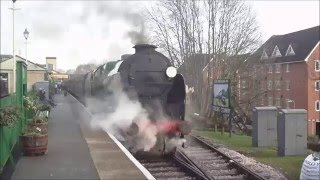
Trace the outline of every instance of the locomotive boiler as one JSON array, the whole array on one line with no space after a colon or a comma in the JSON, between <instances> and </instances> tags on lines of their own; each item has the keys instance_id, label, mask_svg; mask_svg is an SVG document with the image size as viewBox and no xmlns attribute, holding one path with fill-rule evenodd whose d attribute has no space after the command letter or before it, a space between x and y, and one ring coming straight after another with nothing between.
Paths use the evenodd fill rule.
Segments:
<instances>
[{"instance_id":1,"label":"locomotive boiler","mask_svg":"<svg viewBox=\"0 0 320 180\"><path fill-rule=\"evenodd\" d=\"M125 55L118 61L109 62L100 66L95 70L81 77L70 79L66 84L68 91L80 99L81 102L86 103L86 97L94 97L100 99L107 97L116 98L118 92L123 92L132 100L139 101L142 106L147 112L150 123L155 125L158 128L157 143L151 151L158 152L166 152L166 142L173 138L181 138L190 132L190 126L184 121L185 109L185 100L186 96L184 79L182 75L177 73L176 68L172 66L169 59L162 54L156 51L156 46L147 44L139 44L134 46L136 52L131 55ZM139 126L133 123L128 129L123 130L127 136L133 136L139 132ZM106 100L116 103L112 98Z\"/></svg>"}]
</instances>

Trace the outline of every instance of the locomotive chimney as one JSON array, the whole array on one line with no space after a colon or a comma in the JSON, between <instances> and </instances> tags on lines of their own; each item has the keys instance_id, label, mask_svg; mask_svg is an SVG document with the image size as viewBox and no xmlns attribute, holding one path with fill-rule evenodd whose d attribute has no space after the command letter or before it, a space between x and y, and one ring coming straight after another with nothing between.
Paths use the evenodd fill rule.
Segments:
<instances>
[{"instance_id":1,"label":"locomotive chimney","mask_svg":"<svg viewBox=\"0 0 320 180\"><path fill-rule=\"evenodd\" d=\"M133 47L134 49L135 47L135 53L136 53L148 50L151 51L155 51L155 48L158 48L154 45L146 44L138 44Z\"/></svg>"}]
</instances>

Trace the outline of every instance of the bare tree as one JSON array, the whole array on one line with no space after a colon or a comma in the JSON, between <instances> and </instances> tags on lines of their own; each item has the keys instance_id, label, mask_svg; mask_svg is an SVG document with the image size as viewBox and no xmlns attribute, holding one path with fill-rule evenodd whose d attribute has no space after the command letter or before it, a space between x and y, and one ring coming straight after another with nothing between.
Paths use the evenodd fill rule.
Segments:
<instances>
[{"instance_id":1,"label":"bare tree","mask_svg":"<svg viewBox=\"0 0 320 180\"><path fill-rule=\"evenodd\" d=\"M97 65L92 63L87 63L89 64L82 64L78 65L74 73L75 74L85 74L91 71L92 70L96 69L97 67Z\"/></svg>"},{"instance_id":2,"label":"bare tree","mask_svg":"<svg viewBox=\"0 0 320 180\"><path fill-rule=\"evenodd\" d=\"M238 55L252 52L259 44L260 36L255 18L250 7L244 1L238 0L207 0L201 1L191 0L173 0L171 1L164 1L158 2L156 6L148 10L149 22L149 28L153 29L154 35L152 38L154 43L165 50L174 65L183 69L186 74L191 77L194 82L195 96L193 104L196 104L203 114L211 115L210 109L212 90L211 88L213 79L226 78L231 79L233 87L237 87L238 71L247 68L248 64L244 63L244 59L240 60L235 60ZM199 54L205 54L205 56L196 56ZM235 95L237 89L233 88ZM234 101L238 100L233 96Z\"/></svg>"}]
</instances>

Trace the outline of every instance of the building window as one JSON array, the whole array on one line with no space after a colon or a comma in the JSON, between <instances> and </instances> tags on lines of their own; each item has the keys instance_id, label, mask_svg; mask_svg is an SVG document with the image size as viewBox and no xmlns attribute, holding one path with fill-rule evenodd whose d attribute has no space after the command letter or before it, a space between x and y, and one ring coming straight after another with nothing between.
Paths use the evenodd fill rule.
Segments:
<instances>
[{"instance_id":1,"label":"building window","mask_svg":"<svg viewBox=\"0 0 320 180\"><path fill-rule=\"evenodd\" d=\"M290 109L290 101L289 103L290 99L286 99L286 108L289 109Z\"/></svg>"},{"instance_id":2,"label":"building window","mask_svg":"<svg viewBox=\"0 0 320 180\"><path fill-rule=\"evenodd\" d=\"M295 55L295 53L291 45L292 44L290 44L286 52L286 56Z\"/></svg>"},{"instance_id":3,"label":"building window","mask_svg":"<svg viewBox=\"0 0 320 180\"><path fill-rule=\"evenodd\" d=\"M315 63L315 71L320 71L320 60L316 60Z\"/></svg>"},{"instance_id":4,"label":"building window","mask_svg":"<svg viewBox=\"0 0 320 180\"><path fill-rule=\"evenodd\" d=\"M280 80L276 80L275 83L275 89L277 90L281 90L281 87Z\"/></svg>"},{"instance_id":5,"label":"building window","mask_svg":"<svg viewBox=\"0 0 320 180\"><path fill-rule=\"evenodd\" d=\"M276 98L275 101L275 106L277 107L281 107L281 103L280 98Z\"/></svg>"},{"instance_id":6,"label":"building window","mask_svg":"<svg viewBox=\"0 0 320 180\"><path fill-rule=\"evenodd\" d=\"M315 101L315 109L316 111L320 111L320 100L316 100L318 101Z\"/></svg>"},{"instance_id":7,"label":"building window","mask_svg":"<svg viewBox=\"0 0 320 180\"><path fill-rule=\"evenodd\" d=\"M276 68L275 72L278 73L280 73L281 69L281 64L276 64Z\"/></svg>"},{"instance_id":8,"label":"building window","mask_svg":"<svg viewBox=\"0 0 320 180\"><path fill-rule=\"evenodd\" d=\"M272 87L273 83L274 82L270 81L268 83L268 90L272 90Z\"/></svg>"},{"instance_id":9,"label":"building window","mask_svg":"<svg viewBox=\"0 0 320 180\"><path fill-rule=\"evenodd\" d=\"M276 45L272 54L272 57L281 57L282 56L278 47Z\"/></svg>"},{"instance_id":10,"label":"building window","mask_svg":"<svg viewBox=\"0 0 320 180\"><path fill-rule=\"evenodd\" d=\"M273 66L272 65L268 65L268 73L272 73L273 71Z\"/></svg>"},{"instance_id":11,"label":"building window","mask_svg":"<svg viewBox=\"0 0 320 180\"><path fill-rule=\"evenodd\" d=\"M286 82L286 90L289 91L290 89L290 81L288 79Z\"/></svg>"},{"instance_id":12,"label":"building window","mask_svg":"<svg viewBox=\"0 0 320 180\"><path fill-rule=\"evenodd\" d=\"M268 56L265 50L264 50L262 54L261 59L267 59L268 57Z\"/></svg>"},{"instance_id":13,"label":"building window","mask_svg":"<svg viewBox=\"0 0 320 180\"><path fill-rule=\"evenodd\" d=\"M8 73L0 73L0 98L7 96L9 94L8 79Z\"/></svg>"},{"instance_id":14,"label":"building window","mask_svg":"<svg viewBox=\"0 0 320 180\"><path fill-rule=\"evenodd\" d=\"M290 72L289 65L290 64L286 64L286 72Z\"/></svg>"},{"instance_id":15,"label":"building window","mask_svg":"<svg viewBox=\"0 0 320 180\"><path fill-rule=\"evenodd\" d=\"M320 89L320 80L316 80L315 83L315 91L319 91Z\"/></svg>"},{"instance_id":16,"label":"building window","mask_svg":"<svg viewBox=\"0 0 320 180\"><path fill-rule=\"evenodd\" d=\"M272 97L268 97L268 106L273 106L273 98Z\"/></svg>"}]
</instances>

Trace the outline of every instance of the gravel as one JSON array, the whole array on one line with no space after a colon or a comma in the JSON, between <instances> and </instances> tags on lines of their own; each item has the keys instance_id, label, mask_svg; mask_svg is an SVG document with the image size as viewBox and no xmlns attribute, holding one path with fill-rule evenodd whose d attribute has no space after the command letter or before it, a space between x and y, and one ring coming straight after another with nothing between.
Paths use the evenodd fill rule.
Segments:
<instances>
[{"instance_id":1,"label":"gravel","mask_svg":"<svg viewBox=\"0 0 320 180\"><path fill-rule=\"evenodd\" d=\"M249 158L233 150L228 149L223 147L220 147L219 150L230 156L236 161L245 166L250 168L252 171L256 172L267 179L278 180L286 180L287 178L279 171L275 169L270 166L260 163L251 158Z\"/></svg>"},{"instance_id":2,"label":"gravel","mask_svg":"<svg viewBox=\"0 0 320 180\"><path fill-rule=\"evenodd\" d=\"M279 171L270 166L263 164L254 160L254 159L247 157L242 154L224 147L223 148L221 144L218 148L221 152L223 152L239 163L249 168L253 171L258 173L261 177L262 176L267 179L274 180L286 180L287 178ZM206 138L206 141L210 141L211 143L215 145L215 144L213 141Z\"/></svg>"}]
</instances>

